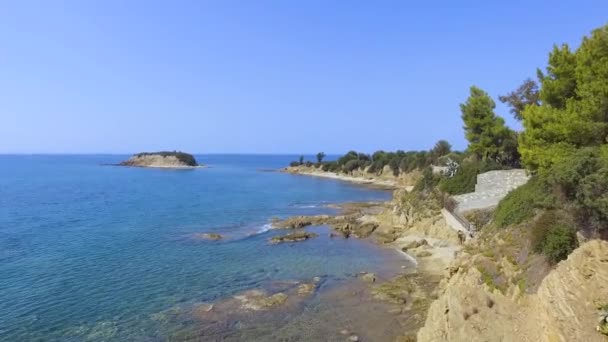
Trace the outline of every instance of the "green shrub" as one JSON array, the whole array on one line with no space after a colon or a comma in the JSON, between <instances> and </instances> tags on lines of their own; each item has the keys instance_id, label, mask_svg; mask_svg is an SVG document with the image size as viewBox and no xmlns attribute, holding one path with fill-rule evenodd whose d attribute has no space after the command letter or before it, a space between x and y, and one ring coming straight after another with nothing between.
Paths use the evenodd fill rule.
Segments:
<instances>
[{"instance_id":1,"label":"green shrub","mask_svg":"<svg viewBox=\"0 0 608 342\"><path fill-rule=\"evenodd\" d=\"M544 242L550 231L554 226L558 225L563 218L554 210L550 210L542 213L535 222L531 225L530 232L530 243L533 250L538 253L542 253L543 249Z\"/></svg>"},{"instance_id":2,"label":"green shrub","mask_svg":"<svg viewBox=\"0 0 608 342\"><path fill-rule=\"evenodd\" d=\"M498 205L494 213L494 222L497 226L502 227L513 224L518 224L534 216L536 209L541 208L549 208L553 207L555 203L555 199L548 189L547 184L537 177L532 177L526 184L510 192Z\"/></svg>"},{"instance_id":3,"label":"green shrub","mask_svg":"<svg viewBox=\"0 0 608 342\"><path fill-rule=\"evenodd\" d=\"M340 167L337 162L333 161L329 162L324 162L322 165L322 170L326 172L338 172L340 169Z\"/></svg>"},{"instance_id":4,"label":"green shrub","mask_svg":"<svg viewBox=\"0 0 608 342\"><path fill-rule=\"evenodd\" d=\"M567 258L567 257L577 246L576 234L575 230L564 225L558 225L551 229L544 242L542 250L543 254L547 256L552 262L556 263Z\"/></svg>"},{"instance_id":5,"label":"green shrub","mask_svg":"<svg viewBox=\"0 0 608 342\"><path fill-rule=\"evenodd\" d=\"M441 190L450 194L455 195L467 193L475 191L475 187L477 180L477 174L502 168L502 166L489 161L469 161L462 164L454 176L449 178L444 178L439 185Z\"/></svg>"},{"instance_id":6,"label":"green shrub","mask_svg":"<svg viewBox=\"0 0 608 342\"><path fill-rule=\"evenodd\" d=\"M464 216L465 216L466 220L475 225L478 230L488 224L491 220L493 215L493 210L483 209L479 209L466 212Z\"/></svg>"},{"instance_id":7,"label":"green shrub","mask_svg":"<svg viewBox=\"0 0 608 342\"><path fill-rule=\"evenodd\" d=\"M367 171L370 173L379 174L383 169L385 165L386 160L384 159L379 159L374 161L373 161Z\"/></svg>"},{"instance_id":8,"label":"green shrub","mask_svg":"<svg viewBox=\"0 0 608 342\"><path fill-rule=\"evenodd\" d=\"M414 187L413 191L420 192L433 190L441 180L441 177L433 174L432 169L428 166L423 172L422 178L418 180Z\"/></svg>"},{"instance_id":9,"label":"green shrub","mask_svg":"<svg viewBox=\"0 0 608 342\"><path fill-rule=\"evenodd\" d=\"M468 163L463 165L462 165L454 176L450 178L445 178L441 181L440 186L441 190L450 194L455 195L467 193L474 191L477 178L477 174L480 172L478 165L474 163Z\"/></svg>"},{"instance_id":10,"label":"green shrub","mask_svg":"<svg viewBox=\"0 0 608 342\"><path fill-rule=\"evenodd\" d=\"M566 211L551 210L543 212L531 227L530 238L531 246L535 252L545 254L551 263L556 263L566 258L576 247L577 243L576 236L576 232L573 227L572 219Z\"/></svg>"},{"instance_id":11,"label":"green shrub","mask_svg":"<svg viewBox=\"0 0 608 342\"><path fill-rule=\"evenodd\" d=\"M361 160L350 160L345 164L344 164L342 168L344 172L349 173L362 167L364 167L365 163L365 161Z\"/></svg>"}]
</instances>

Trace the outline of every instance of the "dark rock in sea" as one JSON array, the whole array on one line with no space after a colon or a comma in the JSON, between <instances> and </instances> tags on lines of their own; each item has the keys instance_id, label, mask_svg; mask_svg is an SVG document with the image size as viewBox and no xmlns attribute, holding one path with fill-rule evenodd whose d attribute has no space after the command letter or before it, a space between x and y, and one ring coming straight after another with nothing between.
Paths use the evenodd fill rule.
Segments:
<instances>
[{"instance_id":1,"label":"dark rock in sea","mask_svg":"<svg viewBox=\"0 0 608 342\"><path fill-rule=\"evenodd\" d=\"M302 232L294 232L289 234L278 236L273 237L269 240L271 244L275 244L287 242L296 242L303 241L319 236L315 233L312 233L304 231L300 231Z\"/></svg>"},{"instance_id":2,"label":"dark rock in sea","mask_svg":"<svg viewBox=\"0 0 608 342\"><path fill-rule=\"evenodd\" d=\"M215 241L220 240L224 237L222 235L215 233L195 233L191 235L193 238L201 240L208 240Z\"/></svg>"}]
</instances>

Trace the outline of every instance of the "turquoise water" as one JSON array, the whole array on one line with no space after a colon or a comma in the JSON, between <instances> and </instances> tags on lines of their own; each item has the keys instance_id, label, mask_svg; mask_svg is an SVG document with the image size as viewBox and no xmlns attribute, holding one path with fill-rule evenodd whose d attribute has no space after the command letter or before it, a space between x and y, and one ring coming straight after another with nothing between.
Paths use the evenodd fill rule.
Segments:
<instances>
[{"instance_id":1,"label":"turquoise water","mask_svg":"<svg viewBox=\"0 0 608 342\"><path fill-rule=\"evenodd\" d=\"M297 156L248 156L226 155L197 156L197 160L211 166L205 169L175 170L132 168L102 165L119 162L129 156L103 155L82 156L0 156L0 341L55 340L67 341L96 340L165 340L171 337L149 317L169 308L190 303L215 301L274 280L300 280L320 276L330 279L343 279L361 270L377 267L387 256L363 241L326 238L326 233L316 239L301 243L270 246L266 241L278 231L266 231L270 218L302 214L332 213L324 204L351 201L389 199L390 192L369 189L342 182L263 171L284 166ZM218 242L200 241L192 238L191 233L219 232L227 238Z\"/></svg>"}]
</instances>

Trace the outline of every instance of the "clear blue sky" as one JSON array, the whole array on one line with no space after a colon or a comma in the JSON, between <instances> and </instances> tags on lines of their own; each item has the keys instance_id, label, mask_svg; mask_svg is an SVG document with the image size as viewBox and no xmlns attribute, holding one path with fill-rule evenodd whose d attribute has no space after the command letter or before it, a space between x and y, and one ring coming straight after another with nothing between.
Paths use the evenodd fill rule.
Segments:
<instances>
[{"instance_id":1,"label":"clear blue sky","mask_svg":"<svg viewBox=\"0 0 608 342\"><path fill-rule=\"evenodd\" d=\"M0 153L124 153L175 148L194 153L310 153L314 152L341 153L351 149L364 151L429 148L438 139L447 139L459 150L466 146L461 127L459 104L466 99L469 86L476 84L495 97L511 90L545 64L552 44L565 42L577 46L582 36L608 22L608 1L434 1L416 5L408 1L257 1L29 1L17 0L0 2ZM517 127L505 107L499 104L498 111L512 127Z\"/></svg>"}]
</instances>

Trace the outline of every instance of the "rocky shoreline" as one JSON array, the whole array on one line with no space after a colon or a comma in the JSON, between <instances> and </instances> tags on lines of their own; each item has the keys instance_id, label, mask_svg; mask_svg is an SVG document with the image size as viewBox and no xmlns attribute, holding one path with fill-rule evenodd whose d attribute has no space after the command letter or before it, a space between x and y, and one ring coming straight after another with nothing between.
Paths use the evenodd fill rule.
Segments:
<instances>
[{"instance_id":1,"label":"rocky shoreline","mask_svg":"<svg viewBox=\"0 0 608 342\"><path fill-rule=\"evenodd\" d=\"M449 266L461 249L457 234L448 227L443 218L438 214L410 226L399 224L399 218L393 213L394 201L351 203L331 206L339 210L338 215L293 216L282 220L275 220L271 223L274 229L304 231L306 227L325 225L331 227L330 238L347 238L368 239L381 248L391 248L403 253L405 258L415 265L414 269L395 270L397 274L393 278L380 280L372 273L362 271L358 278L368 286L363 291L369 295L371 301L377 301L396 306L390 310L394 315L407 323L402 325L400 332L394 337L400 340L414 339L418 330L422 328L430 305L437 298L440 282L444 277Z\"/></svg>"},{"instance_id":2,"label":"rocky shoreline","mask_svg":"<svg viewBox=\"0 0 608 342\"><path fill-rule=\"evenodd\" d=\"M541 256L530 253L524 233L512 230L482 232L462 245L455 230L448 227L444 219L434 207L414 214L410 208L402 208L399 199L405 190L397 189L391 202L371 205L359 204L360 208L381 207L373 214L355 210L335 216L295 217L274 224L284 229L326 223L342 236L366 237L382 246L399 249L417 263L414 272L399 275L393 279L377 284L375 278L370 283L373 298L398 303L403 300L402 310L409 308L409 313L420 319L403 330L403 335L399 341L459 341L463 340L496 341L605 341L605 337L599 333L608 326L605 322L608 313L608 242L600 240L583 241L578 249L554 268L549 268ZM341 227L349 226L347 235L342 234ZM418 287L412 286L413 279L424 285ZM364 227L372 223L371 234Z\"/></svg>"},{"instance_id":3,"label":"rocky shoreline","mask_svg":"<svg viewBox=\"0 0 608 342\"><path fill-rule=\"evenodd\" d=\"M383 172L378 175L373 175L363 172L355 172L349 175L323 171L316 167L302 165L300 166L291 166L278 170L281 172L297 175L310 176L329 179L342 181L371 186L376 188L387 189L391 189L404 188L410 190L413 188L413 178L408 175L397 177L388 172Z\"/></svg>"}]
</instances>

